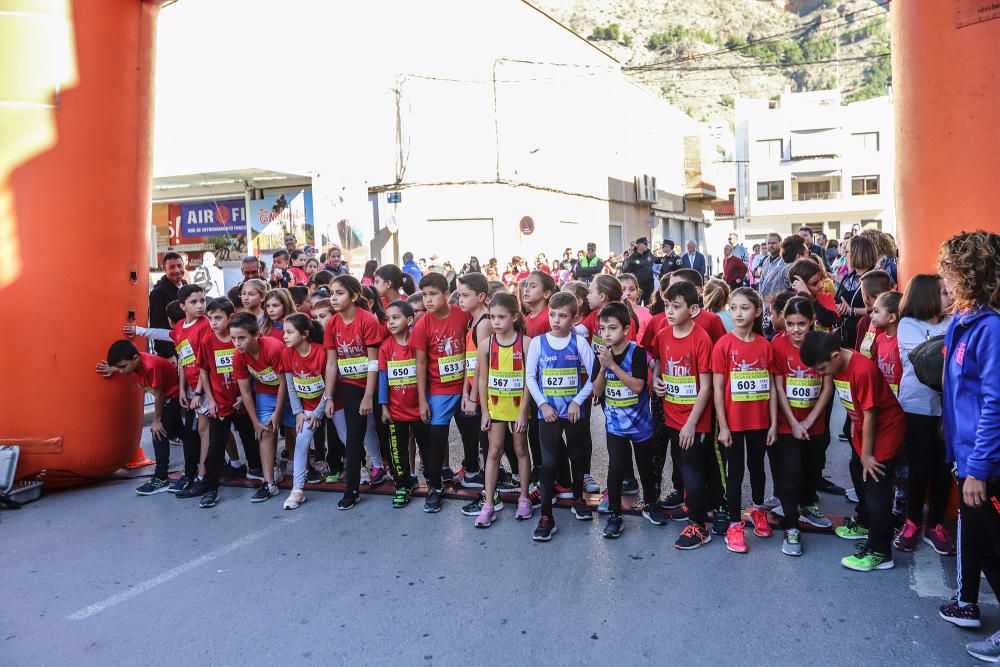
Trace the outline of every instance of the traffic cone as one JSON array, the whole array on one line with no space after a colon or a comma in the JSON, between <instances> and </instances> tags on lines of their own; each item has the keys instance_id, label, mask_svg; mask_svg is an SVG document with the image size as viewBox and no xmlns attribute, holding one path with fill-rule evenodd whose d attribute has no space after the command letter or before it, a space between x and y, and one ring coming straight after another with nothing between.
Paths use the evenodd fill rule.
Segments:
<instances>
[{"instance_id":1,"label":"traffic cone","mask_svg":"<svg viewBox=\"0 0 1000 667\"><path fill-rule=\"evenodd\" d=\"M155 464L153 463L155 462L147 458L141 445L140 445L131 461L125 464L125 468L130 470L147 466Z\"/></svg>"}]
</instances>

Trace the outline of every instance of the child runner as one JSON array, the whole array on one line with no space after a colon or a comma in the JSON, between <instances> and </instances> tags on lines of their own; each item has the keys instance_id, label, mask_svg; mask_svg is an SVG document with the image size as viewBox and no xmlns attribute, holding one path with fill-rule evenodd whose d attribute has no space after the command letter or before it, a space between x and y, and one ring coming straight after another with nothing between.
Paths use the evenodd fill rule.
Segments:
<instances>
[{"instance_id":1,"label":"child runner","mask_svg":"<svg viewBox=\"0 0 1000 667\"><path fill-rule=\"evenodd\" d=\"M633 312L637 318L638 324L635 340L637 341L642 340L645 330L652 316L648 308L638 304L642 297L642 291L638 284L637 278L632 274L628 273L624 273L617 276L623 288L623 301L627 301L631 304Z\"/></svg>"},{"instance_id":2,"label":"child runner","mask_svg":"<svg viewBox=\"0 0 1000 667\"><path fill-rule=\"evenodd\" d=\"M424 458L427 447L428 428L420 419L417 389L417 369L414 351L410 345L410 329L413 319L413 308L404 300L394 300L388 305L386 312L389 335L379 347L379 399L382 421L389 426L391 469L396 488L392 503L393 508L403 508L409 504L412 490L416 485L416 479L412 476L409 446L411 432ZM376 272L376 282L380 279Z\"/></svg>"},{"instance_id":3,"label":"child runner","mask_svg":"<svg viewBox=\"0 0 1000 667\"><path fill-rule=\"evenodd\" d=\"M233 373L259 442L263 482L251 498L254 503L263 502L278 494L277 482L282 480L281 469L275 464L277 438L282 426L284 407L287 401L288 388L283 380L284 372L282 357L285 346L272 338L259 336L259 329L255 318L252 314L245 312L236 315L230 320L229 329L233 344L236 350L233 361Z\"/></svg>"},{"instance_id":4,"label":"child runner","mask_svg":"<svg viewBox=\"0 0 1000 667\"><path fill-rule=\"evenodd\" d=\"M668 287L660 297L665 307L666 324L656 335L650 351L653 357L653 385L655 393L663 399L662 411L666 433L665 446L678 449L680 466L686 495L688 523L675 543L676 548L686 550L698 548L712 539L707 524L707 511L710 500L709 477L718 475L718 464L712 437L711 408L712 383L711 364L712 344L708 333L693 323L693 312L698 306L698 295L695 286L682 281Z\"/></svg>"},{"instance_id":5,"label":"child runner","mask_svg":"<svg viewBox=\"0 0 1000 667\"><path fill-rule=\"evenodd\" d=\"M384 310L389 303L406 298L407 295L415 291L413 279L409 274L405 273L397 266L393 264L385 264L377 269L374 274L373 285L379 296Z\"/></svg>"},{"instance_id":6,"label":"child runner","mask_svg":"<svg viewBox=\"0 0 1000 667\"><path fill-rule=\"evenodd\" d=\"M793 296L785 305L783 315L785 334L772 339L773 357L772 371L778 408L777 441L770 450L771 461L777 464L773 466L772 479L781 503L781 529L785 532L781 552L791 556L800 556L802 552L799 519L819 528L829 528L833 523L820 512L817 506L816 485L822 473L829 437L827 413L833 394L832 379L816 372L801 361L799 350L806 334L813 328L815 317L811 299Z\"/></svg>"},{"instance_id":7,"label":"child runner","mask_svg":"<svg viewBox=\"0 0 1000 667\"><path fill-rule=\"evenodd\" d=\"M475 527L488 528L494 520L499 498L497 491L501 455L504 451L508 428L513 429L513 444L517 457L520 491L515 520L529 520L533 514L532 502L529 496L530 464L527 441L528 415L531 403L525 382L525 352L530 346L531 339L524 334L524 317L513 294L500 291L491 296L489 315L492 334L480 338L476 368L477 393L482 413L481 429L489 434L489 446L485 464L485 478L484 503L475 521Z\"/></svg>"},{"instance_id":8,"label":"child runner","mask_svg":"<svg viewBox=\"0 0 1000 667\"><path fill-rule=\"evenodd\" d=\"M181 498L194 497L187 489L205 474L204 457L207 453L208 439L208 420L199 420L199 414L204 414L200 399L204 394L200 386L200 369L198 363L198 354L202 338L211 332L207 319L204 315L206 304L205 293L202 287L193 284L182 286L178 291L178 301L185 314L185 320L176 323L170 335L176 349L179 381L179 401L183 410L185 430L184 440L185 460L185 474L171 485L171 491Z\"/></svg>"},{"instance_id":9,"label":"child runner","mask_svg":"<svg viewBox=\"0 0 1000 667\"><path fill-rule=\"evenodd\" d=\"M417 385L421 420L430 425L429 445L424 467L428 490L423 510L434 514L440 511L443 497L443 489L441 472L448 440L450 423L459 411L465 374L465 338L470 317L448 302L450 296L447 277L439 273L429 272L420 279L420 287L427 314L415 324L410 342L415 352L417 368Z\"/></svg>"},{"instance_id":10,"label":"child runner","mask_svg":"<svg viewBox=\"0 0 1000 667\"><path fill-rule=\"evenodd\" d=\"M797 294L790 290L785 290L775 295L771 301L769 306L770 310L771 326L774 332L774 336L770 339L772 342L779 337L785 335L784 310L789 300Z\"/></svg>"},{"instance_id":11,"label":"child runner","mask_svg":"<svg viewBox=\"0 0 1000 667\"><path fill-rule=\"evenodd\" d=\"M902 296L899 292L885 292L877 298L873 306L871 316L871 323L878 332L871 350L873 359L885 377L894 395L898 396L902 372L902 368L896 334L898 326L899 314L899 306Z\"/></svg>"},{"instance_id":12,"label":"child runner","mask_svg":"<svg viewBox=\"0 0 1000 667\"><path fill-rule=\"evenodd\" d=\"M577 519L592 520L592 514L583 498L583 448L589 423L589 403L592 392L592 378L595 373L593 352L585 339L573 333L573 323L576 313L576 299L570 294L559 292L549 301L549 316L551 331L531 341L526 368L526 377L529 389L539 408L540 431L543 461L541 519L533 535L535 541L549 541L556 531L552 510L555 477L560 461L568 456L572 470L574 503L572 510Z\"/></svg>"},{"instance_id":13,"label":"child runner","mask_svg":"<svg viewBox=\"0 0 1000 667\"><path fill-rule=\"evenodd\" d=\"M349 510L359 502L360 473L365 445L373 466L369 476L372 484L380 483L385 476L377 439L366 439L378 381L378 348L382 340L381 325L376 316L370 312L370 302L363 296L360 281L348 274L336 276L332 285L331 302L336 313L328 322L325 330L324 345L329 353L326 362L326 414L330 419L338 415L338 406L334 405L334 392L338 389L345 421L344 432L339 435L346 446L345 461L347 487L338 504L338 510Z\"/></svg>"},{"instance_id":14,"label":"child runner","mask_svg":"<svg viewBox=\"0 0 1000 667\"><path fill-rule=\"evenodd\" d=\"M851 474L859 499L855 517L836 529L837 535L845 539L864 540L854 555L842 558L843 567L862 572L893 568L891 545L892 529L893 473L896 458L901 450L906 420L886 381L873 362L851 349L841 347L839 338L833 334L815 331L806 334L800 349L800 357L803 363L824 374L832 375L836 392L853 425L852 443L854 451L850 465Z\"/></svg>"},{"instance_id":15,"label":"child runner","mask_svg":"<svg viewBox=\"0 0 1000 667\"><path fill-rule=\"evenodd\" d=\"M711 312L717 314L722 322L726 332L730 332L733 328L733 324L728 311L728 305L732 290L729 285L722 280L713 278L706 283L704 289L704 307Z\"/></svg>"},{"instance_id":16,"label":"child runner","mask_svg":"<svg viewBox=\"0 0 1000 667\"><path fill-rule=\"evenodd\" d=\"M744 476L744 460L750 473L752 504L749 514L757 537L768 537L772 534L763 506L766 479L764 465L765 447L771 446L776 438L777 418L770 370L772 366L772 351L770 345L760 332L760 319L762 315L762 302L758 293L750 288L737 288L730 298L730 312L735 328L718 341L713 350L712 362L715 406L719 427L718 441L728 449L728 466L726 479L729 525L725 539L729 551L745 554L748 550L744 534L745 523L742 519L742 487Z\"/></svg>"},{"instance_id":17,"label":"child runner","mask_svg":"<svg viewBox=\"0 0 1000 667\"><path fill-rule=\"evenodd\" d=\"M251 314L256 318L259 327L263 325L267 317L263 307L264 300L268 292L268 286L263 280L255 279L244 281L240 294L243 310Z\"/></svg>"},{"instance_id":18,"label":"child runner","mask_svg":"<svg viewBox=\"0 0 1000 667\"><path fill-rule=\"evenodd\" d=\"M632 318L629 310L622 302L614 302L603 307L599 315L601 337L606 345L597 355L599 366L593 381L594 395L603 397L606 422L607 445L609 460L608 481L610 514L603 532L604 538L618 538L624 529L621 507L621 481L626 474L624 463L628 463L630 475L632 456L625 457L625 451L633 450L643 488L643 498L653 498L657 493L653 477L652 417L650 412L647 382L648 371L646 352L626 337ZM655 505L647 503L642 506L642 516L655 525L665 525L671 518Z\"/></svg>"},{"instance_id":19,"label":"child runner","mask_svg":"<svg viewBox=\"0 0 1000 667\"><path fill-rule=\"evenodd\" d=\"M294 303L288 290L280 288L269 291L265 296L264 305L265 318L261 328L261 334L279 340L283 340L283 322L286 317L296 312Z\"/></svg>"},{"instance_id":20,"label":"child runner","mask_svg":"<svg viewBox=\"0 0 1000 667\"><path fill-rule=\"evenodd\" d=\"M820 266L811 259L804 258L795 261L788 271L788 275L791 288L798 296L811 299L817 326L819 330L829 331L839 323L840 318L833 295L824 290L824 275Z\"/></svg>"},{"instance_id":21,"label":"child runner","mask_svg":"<svg viewBox=\"0 0 1000 667\"><path fill-rule=\"evenodd\" d=\"M878 297L891 290L891 278L888 273L880 270L872 270L860 277L861 293L867 312L858 322L856 331L857 349L865 356L871 359L872 355L871 349L878 333L877 329L871 324L871 312Z\"/></svg>"},{"instance_id":22,"label":"child runner","mask_svg":"<svg viewBox=\"0 0 1000 667\"><path fill-rule=\"evenodd\" d=\"M536 338L550 330L548 319L548 303L556 288L551 276L540 271L535 271L528 276L520 286L522 293L521 304L522 302L526 334L529 338ZM542 460L537 407L529 395L531 403L529 407L527 436L532 460L532 482L539 482ZM565 481L567 465L561 466L560 481Z\"/></svg>"},{"instance_id":23,"label":"child runner","mask_svg":"<svg viewBox=\"0 0 1000 667\"><path fill-rule=\"evenodd\" d=\"M480 453L485 461L489 446L488 435L481 428L481 413L474 389L479 341L487 339L491 328L486 304L488 296L488 282L483 274L478 272L470 272L456 278L456 290L459 308L472 319L465 336L465 379L462 386L461 408L455 419L463 444L463 469L457 481L465 488L484 488L485 480L480 465ZM463 515L478 516L486 500L481 493L478 498L462 508ZM501 507L498 496L493 500Z\"/></svg>"}]
</instances>

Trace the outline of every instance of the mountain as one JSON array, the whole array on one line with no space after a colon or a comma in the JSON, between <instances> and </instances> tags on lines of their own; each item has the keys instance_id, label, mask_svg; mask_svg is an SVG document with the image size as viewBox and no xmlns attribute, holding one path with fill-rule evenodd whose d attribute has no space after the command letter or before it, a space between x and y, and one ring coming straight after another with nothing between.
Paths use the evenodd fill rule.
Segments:
<instances>
[{"instance_id":1,"label":"mountain","mask_svg":"<svg viewBox=\"0 0 1000 667\"><path fill-rule=\"evenodd\" d=\"M626 74L700 120L731 121L736 94L770 98L778 95L787 87L797 91L842 87L846 102L884 95L891 78L889 54L888 0L531 0L534 4L620 61Z\"/></svg>"}]
</instances>

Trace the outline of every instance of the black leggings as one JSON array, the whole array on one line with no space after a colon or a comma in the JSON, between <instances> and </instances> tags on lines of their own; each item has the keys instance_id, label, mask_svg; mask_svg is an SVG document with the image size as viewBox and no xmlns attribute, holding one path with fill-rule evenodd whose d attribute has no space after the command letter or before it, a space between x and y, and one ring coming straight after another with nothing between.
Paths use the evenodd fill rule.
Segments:
<instances>
[{"instance_id":1,"label":"black leggings","mask_svg":"<svg viewBox=\"0 0 1000 667\"><path fill-rule=\"evenodd\" d=\"M589 427L589 421L582 419L575 424L562 417L553 422L547 422L542 419L538 421L542 455L542 469L541 473L542 491L542 503L541 512L543 516L552 516L552 500L554 493L554 484L561 460L569 459L572 475L573 499L582 498L583 486L583 451L585 447L585 432Z\"/></svg>"},{"instance_id":2,"label":"black leggings","mask_svg":"<svg viewBox=\"0 0 1000 667\"><path fill-rule=\"evenodd\" d=\"M665 423L663 407L663 401L656 397L651 400L651 410L653 425L653 439L652 443L653 451L653 474L656 481L657 494L661 496L662 488L662 478L669 446L668 428ZM682 493L684 489L677 489L673 476L674 489Z\"/></svg>"},{"instance_id":3,"label":"black leggings","mask_svg":"<svg viewBox=\"0 0 1000 667\"><path fill-rule=\"evenodd\" d=\"M904 442L905 452L909 467L907 517L917 525L924 525L924 500L926 495L927 504L926 527L933 527L943 521L952 484L952 478L949 472L945 456L945 444L941 431L941 417L929 416L906 413L907 431Z\"/></svg>"},{"instance_id":4,"label":"black leggings","mask_svg":"<svg viewBox=\"0 0 1000 667\"><path fill-rule=\"evenodd\" d=\"M345 468L347 493L358 493L360 485L360 470L364 457L364 438L366 433L368 418L359 412L360 404L364 397L365 388L346 383L340 383L340 390L343 403L346 426Z\"/></svg>"},{"instance_id":5,"label":"black leggings","mask_svg":"<svg viewBox=\"0 0 1000 667\"><path fill-rule=\"evenodd\" d=\"M183 429L182 435L185 471L186 476L193 478L197 475L201 454L201 441L198 429L198 418L209 418L198 413L192 408L182 409Z\"/></svg>"},{"instance_id":6,"label":"black leggings","mask_svg":"<svg viewBox=\"0 0 1000 667\"><path fill-rule=\"evenodd\" d=\"M868 543L871 549L892 559L891 541L893 534L892 515L894 471L897 460L880 461L886 468L877 481L869 474L866 481L862 479L863 470L856 452L851 451L850 472L859 500L856 509L856 520L860 525L869 529Z\"/></svg>"},{"instance_id":7,"label":"black leggings","mask_svg":"<svg viewBox=\"0 0 1000 667\"><path fill-rule=\"evenodd\" d=\"M418 419L412 422L402 421L393 421L388 424L389 444L389 461L391 466L390 471L392 475L397 489L404 488L411 488L411 471L409 461L409 435L412 431L414 438L422 459L424 459L429 435L429 426Z\"/></svg>"},{"instance_id":8,"label":"black leggings","mask_svg":"<svg viewBox=\"0 0 1000 667\"><path fill-rule=\"evenodd\" d=\"M987 501L977 509L965 504L962 489L964 478L959 482L959 514L957 547L958 565L957 575L958 591L958 599L963 602L978 604L982 572L986 574L988 580L996 595L1000 585L1000 515L993 504L992 499L1000 496L1000 486L995 482L987 482Z\"/></svg>"},{"instance_id":9,"label":"black leggings","mask_svg":"<svg viewBox=\"0 0 1000 667\"><path fill-rule=\"evenodd\" d=\"M742 514L742 486L744 478L744 465L749 469L751 486L752 502L756 505L761 505L765 499L764 495L766 478L764 464L767 430L751 430L749 431L731 431L732 445L728 450L728 468L726 482L728 513L732 522L740 521Z\"/></svg>"},{"instance_id":10,"label":"black leggings","mask_svg":"<svg viewBox=\"0 0 1000 667\"><path fill-rule=\"evenodd\" d=\"M206 471L204 480L209 488L217 488L221 470L225 463L225 454L232 426L236 426L238 432L245 451L249 452L252 448L259 452L255 467L260 467L259 450L251 419L248 414L237 414L216 418L201 416L202 419L209 419L209 445L205 463Z\"/></svg>"},{"instance_id":11,"label":"black leggings","mask_svg":"<svg viewBox=\"0 0 1000 667\"><path fill-rule=\"evenodd\" d=\"M825 451L829 438L828 434L812 435L808 441L797 440L790 434L779 434L776 443L768 450L768 454L776 469L773 479L776 494L780 500L784 514L780 527L784 530L798 528L799 508L816 503L816 484L821 473L825 457Z\"/></svg>"},{"instance_id":12,"label":"black leggings","mask_svg":"<svg viewBox=\"0 0 1000 667\"><path fill-rule=\"evenodd\" d=\"M151 433L155 459L155 467L154 476L158 479L163 480L167 478L169 470L170 438L185 438L185 431L182 418L182 409L177 398L165 399L162 409L161 422L167 434L162 437Z\"/></svg>"},{"instance_id":13,"label":"black leggings","mask_svg":"<svg viewBox=\"0 0 1000 667\"><path fill-rule=\"evenodd\" d=\"M624 436L607 433L607 447L609 460L608 475L608 489L609 511L614 514L621 514L621 494L622 481L626 476L632 474L632 450L634 449L635 457L643 490L643 502L654 503L657 493L654 477L654 449L652 438L642 441L636 441Z\"/></svg>"},{"instance_id":14,"label":"black leggings","mask_svg":"<svg viewBox=\"0 0 1000 667\"><path fill-rule=\"evenodd\" d=\"M707 523L707 512L710 499L709 480L713 477L718 478L718 461L712 436L706 433L696 433L692 445L687 449L680 449L679 444L679 431L668 427L667 431L670 448L676 447L679 451L679 468L682 475L685 492L685 503L688 509L690 520L702 524Z\"/></svg>"},{"instance_id":15,"label":"black leggings","mask_svg":"<svg viewBox=\"0 0 1000 667\"><path fill-rule=\"evenodd\" d=\"M481 430L482 418L478 411L476 415L470 417L461 411L454 417L462 440L464 456L462 464L467 473L475 473L481 471L480 460L480 455L483 450L488 451L488 433Z\"/></svg>"}]
</instances>

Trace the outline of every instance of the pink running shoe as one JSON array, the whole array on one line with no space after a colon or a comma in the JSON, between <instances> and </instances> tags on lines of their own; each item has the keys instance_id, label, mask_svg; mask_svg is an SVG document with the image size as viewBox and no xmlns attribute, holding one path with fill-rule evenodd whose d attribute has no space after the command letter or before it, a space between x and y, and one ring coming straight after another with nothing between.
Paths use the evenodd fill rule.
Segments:
<instances>
[{"instance_id":1,"label":"pink running shoe","mask_svg":"<svg viewBox=\"0 0 1000 667\"><path fill-rule=\"evenodd\" d=\"M474 523L475 527L480 528L487 528L491 526L495 518L495 511L492 504L484 504Z\"/></svg>"},{"instance_id":2,"label":"pink running shoe","mask_svg":"<svg viewBox=\"0 0 1000 667\"><path fill-rule=\"evenodd\" d=\"M741 521L730 525L727 531L725 540L728 550L737 553L748 553L748 546L746 542L744 530L745 522Z\"/></svg>"},{"instance_id":3,"label":"pink running shoe","mask_svg":"<svg viewBox=\"0 0 1000 667\"><path fill-rule=\"evenodd\" d=\"M766 511L761 508L754 508L750 510L749 515L752 522L755 535L759 537L770 537L772 534L772 529L767 520Z\"/></svg>"},{"instance_id":4,"label":"pink running shoe","mask_svg":"<svg viewBox=\"0 0 1000 667\"><path fill-rule=\"evenodd\" d=\"M956 548L954 543L948 532L940 523L932 528L925 529L924 534L923 541L931 546L938 554L943 555L952 556L956 554Z\"/></svg>"},{"instance_id":5,"label":"pink running shoe","mask_svg":"<svg viewBox=\"0 0 1000 667\"><path fill-rule=\"evenodd\" d=\"M894 540L894 545L897 550L907 552L913 551L919 539L919 527L912 521L907 519L904 523L900 531Z\"/></svg>"},{"instance_id":6,"label":"pink running shoe","mask_svg":"<svg viewBox=\"0 0 1000 667\"><path fill-rule=\"evenodd\" d=\"M387 478L387 472L384 468L378 467L373 467L370 472L369 483L372 487L380 484Z\"/></svg>"},{"instance_id":7,"label":"pink running shoe","mask_svg":"<svg viewBox=\"0 0 1000 667\"><path fill-rule=\"evenodd\" d=\"M515 517L516 520L520 521L531 520L533 513L532 501L527 497L521 496L518 501Z\"/></svg>"}]
</instances>

